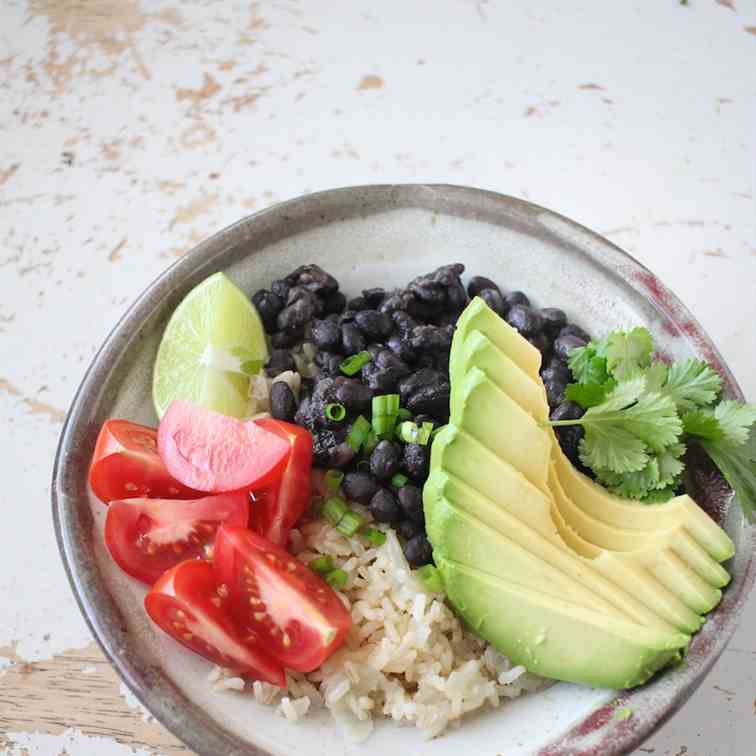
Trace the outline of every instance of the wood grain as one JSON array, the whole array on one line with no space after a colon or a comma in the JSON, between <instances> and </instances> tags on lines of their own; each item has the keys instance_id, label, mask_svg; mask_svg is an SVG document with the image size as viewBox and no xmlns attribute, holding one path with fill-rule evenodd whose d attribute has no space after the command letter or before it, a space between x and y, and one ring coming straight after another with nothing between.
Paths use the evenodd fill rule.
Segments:
<instances>
[{"instance_id":1,"label":"wood grain","mask_svg":"<svg viewBox=\"0 0 756 756\"><path fill-rule=\"evenodd\" d=\"M96 643L82 649L72 650L44 661L26 662L18 657L12 647L0 649L0 654L13 662L0 677L0 753L11 747L12 741L2 733L29 732L58 735L71 727L89 736L109 737L129 747L147 749L156 754L180 754L188 756L192 753L155 720L147 719L144 710L130 707L120 692L120 680Z\"/></svg>"}]
</instances>

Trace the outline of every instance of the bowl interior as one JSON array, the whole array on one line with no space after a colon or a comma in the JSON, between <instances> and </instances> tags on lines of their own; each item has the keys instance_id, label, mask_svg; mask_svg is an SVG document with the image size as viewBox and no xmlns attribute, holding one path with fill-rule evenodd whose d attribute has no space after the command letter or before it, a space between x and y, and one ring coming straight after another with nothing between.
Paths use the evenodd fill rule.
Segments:
<instances>
[{"instance_id":1,"label":"bowl interior","mask_svg":"<svg viewBox=\"0 0 756 756\"><path fill-rule=\"evenodd\" d=\"M479 274L495 279L504 289L523 289L537 305L562 307L571 319L599 336L612 329L644 324L653 331L660 350L675 358L696 355L718 361L718 355L686 310L637 263L609 243L561 217L530 204L462 187L366 187L311 195L257 214L209 239L174 266L144 293L110 336L83 383L64 430L54 481L55 510L61 547L79 602L94 632L130 687L153 713L197 752L296 754L390 754L398 751L443 756L461 752L527 754L549 750L549 744L564 737L601 744L603 754L620 752L636 742L687 696L720 651L732 630L748 579L752 534L735 507L728 507L727 491L703 463L692 476L705 507L723 522L739 549L731 568L735 578L721 605L694 642L688 663L626 697L637 714L625 722L611 719L613 692L562 684L476 717L437 741L425 742L415 730L382 724L365 746L347 742L325 712L290 727L269 708L234 693L212 693L206 679L210 665L177 646L150 625L142 609L143 588L119 572L106 553L101 535L105 509L87 493L86 469L100 423L108 417L124 417L148 424L156 423L150 399L151 367L165 322L182 296L205 276L221 269L250 294L305 262L316 262L336 276L347 295L357 295L363 287L402 285L414 276L451 261L465 263L467 276ZM728 392L738 397L738 388L727 371ZM609 714L596 719L595 709Z\"/></svg>"}]
</instances>

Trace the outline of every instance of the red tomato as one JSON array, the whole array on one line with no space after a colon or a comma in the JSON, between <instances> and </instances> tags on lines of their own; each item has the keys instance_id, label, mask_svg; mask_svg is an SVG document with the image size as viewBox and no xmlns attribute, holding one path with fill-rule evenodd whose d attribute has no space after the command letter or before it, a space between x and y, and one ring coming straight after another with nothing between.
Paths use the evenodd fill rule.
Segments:
<instances>
[{"instance_id":1,"label":"red tomato","mask_svg":"<svg viewBox=\"0 0 756 756\"><path fill-rule=\"evenodd\" d=\"M321 578L283 549L267 541L257 533L243 528L220 526L216 538L213 563L219 584L228 588L231 612L243 633L259 637L260 644L276 657L286 668L308 673L320 666L342 643L351 626L351 616L333 589Z\"/></svg>"},{"instance_id":2,"label":"red tomato","mask_svg":"<svg viewBox=\"0 0 756 756\"><path fill-rule=\"evenodd\" d=\"M256 421L258 425L286 440L290 447L288 459L280 481L262 490L254 490L254 498L255 502L252 508L252 527L271 542L283 546L287 544L289 532L309 506L311 495L311 473L313 450L313 440L311 434L302 427L281 421L266 418Z\"/></svg>"},{"instance_id":3,"label":"red tomato","mask_svg":"<svg viewBox=\"0 0 756 756\"><path fill-rule=\"evenodd\" d=\"M160 498L193 498L203 495L183 485L170 476L158 453L157 430L125 420L111 419L103 424L98 437L89 473L90 486L97 497L106 503L116 499L150 496Z\"/></svg>"},{"instance_id":4,"label":"red tomato","mask_svg":"<svg viewBox=\"0 0 756 756\"><path fill-rule=\"evenodd\" d=\"M204 408L182 400L174 400L169 406L158 427L158 450L170 474L187 486L202 491L215 493L262 487L279 478L291 445L279 436L264 429L252 421L242 421Z\"/></svg>"},{"instance_id":5,"label":"red tomato","mask_svg":"<svg viewBox=\"0 0 756 756\"><path fill-rule=\"evenodd\" d=\"M191 560L178 564L161 577L145 598L145 607L152 620L163 630L183 645L215 663L241 674L264 680L281 687L285 687L285 676L281 665L265 652L257 648L255 638L242 638L226 609L225 590L217 585L212 567L207 561Z\"/></svg>"},{"instance_id":6,"label":"red tomato","mask_svg":"<svg viewBox=\"0 0 756 756\"><path fill-rule=\"evenodd\" d=\"M115 562L129 575L151 585L168 569L189 558L206 558L211 554L217 528L222 523L246 527L249 521L249 495L241 492L213 496L193 500L129 499L112 501L109 507L105 527L105 542Z\"/></svg>"}]
</instances>

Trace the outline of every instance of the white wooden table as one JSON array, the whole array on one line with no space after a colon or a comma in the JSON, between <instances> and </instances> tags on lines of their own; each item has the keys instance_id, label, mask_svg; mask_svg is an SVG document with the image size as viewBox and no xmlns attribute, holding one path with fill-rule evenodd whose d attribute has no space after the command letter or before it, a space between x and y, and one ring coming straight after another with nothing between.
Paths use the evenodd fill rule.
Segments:
<instances>
[{"instance_id":1,"label":"white wooden table","mask_svg":"<svg viewBox=\"0 0 756 756\"><path fill-rule=\"evenodd\" d=\"M328 0L257 2L117 0L4 0L0 6L0 377L3 545L0 555L0 750L10 754L185 754L185 749L135 705L93 643L73 601L55 549L48 502L52 458L65 411L86 366L111 326L141 289L193 244L247 213L304 192L358 183L428 181L477 185L537 201L600 231L642 260L676 291L708 329L751 399L756 398L756 215L754 177L756 130L756 6L755 0L487 1ZM638 751L663 756L743 756L754 752L756 734L756 606L752 600L734 641L689 704Z\"/></svg>"}]
</instances>

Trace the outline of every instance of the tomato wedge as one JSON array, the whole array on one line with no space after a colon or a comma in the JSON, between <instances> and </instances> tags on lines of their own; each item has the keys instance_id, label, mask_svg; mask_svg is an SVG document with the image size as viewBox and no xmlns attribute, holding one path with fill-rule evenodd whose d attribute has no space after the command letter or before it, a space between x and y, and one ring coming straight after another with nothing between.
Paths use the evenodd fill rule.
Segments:
<instances>
[{"instance_id":1,"label":"tomato wedge","mask_svg":"<svg viewBox=\"0 0 756 756\"><path fill-rule=\"evenodd\" d=\"M228 588L231 612L244 635L253 635L259 639L260 645L274 655L284 666L297 671L309 672L320 666L342 643L351 626L351 616L333 589L321 578L283 549L271 543L253 531L224 525L219 528L216 538L213 563L219 584Z\"/></svg>"},{"instance_id":2,"label":"tomato wedge","mask_svg":"<svg viewBox=\"0 0 756 756\"><path fill-rule=\"evenodd\" d=\"M203 495L181 484L170 475L158 453L157 442L157 430L122 419L111 419L104 423L99 434L89 472L90 486L97 497L105 503L118 499L148 496L162 498L193 498Z\"/></svg>"},{"instance_id":3,"label":"tomato wedge","mask_svg":"<svg viewBox=\"0 0 756 756\"><path fill-rule=\"evenodd\" d=\"M178 564L161 577L145 598L145 608L152 620L164 631L184 646L212 661L237 673L264 680L281 687L285 687L285 676L281 665L257 647L255 637L242 638L226 609L225 590L218 587L212 566L206 561L190 560Z\"/></svg>"},{"instance_id":4,"label":"tomato wedge","mask_svg":"<svg viewBox=\"0 0 756 756\"><path fill-rule=\"evenodd\" d=\"M217 528L222 523L246 527L249 521L249 496L244 492L212 496L193 500L137 499L116 500L110 503L105 524L105 542L115 562L129 575L151 585L168 569L189 558L207 558L211 554Z\"/></svg>"},{"instance_id":5,"label":"tomato wedge","mask_svg":"<svg viewBox=\"0 0 756 756\"><path fill-rule=\"evenodd\" d=\"M169 406L158 427L158 450L170 474L186 485L197 490L217 493L263 487L280 477L291 445L279 436L264 429L253 421L243 421L217 413L184 400L174 400Z\"/></svg>"},{"instance_id":6,"label":"tomato wedge","mask_svg":"<svg viewBox=\"0 0 756 756\"><path fill-rule=\"evenodd\" d=\"M252 528L273 543L283 546L287 544L289 532L309 506L311 495L311 474L313 450L313 440L311 435L305 428L285 422L267 418L256 421L258 425L285 440L291 447L280 482L274 483L266 488L254 491L254 504L252 508Z\"/></svg>"}]
</instances>

